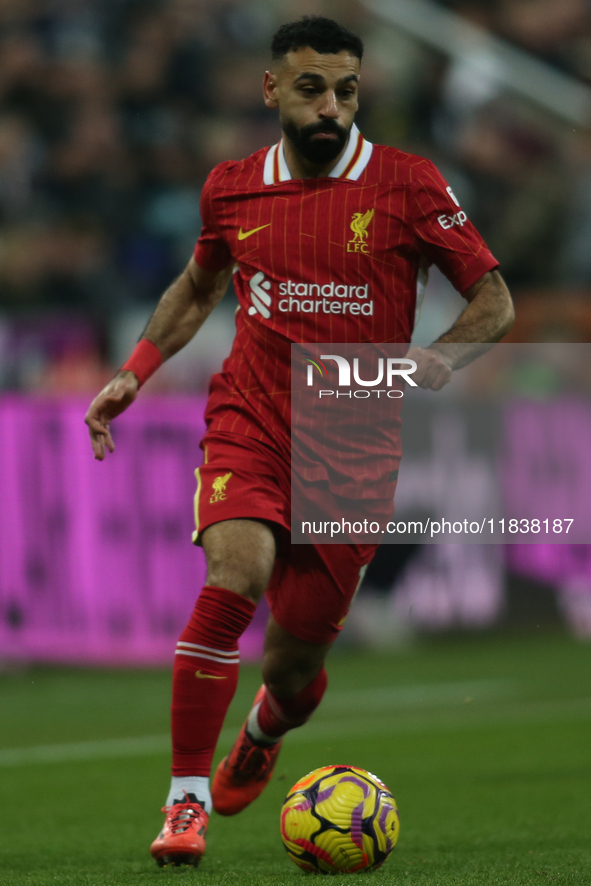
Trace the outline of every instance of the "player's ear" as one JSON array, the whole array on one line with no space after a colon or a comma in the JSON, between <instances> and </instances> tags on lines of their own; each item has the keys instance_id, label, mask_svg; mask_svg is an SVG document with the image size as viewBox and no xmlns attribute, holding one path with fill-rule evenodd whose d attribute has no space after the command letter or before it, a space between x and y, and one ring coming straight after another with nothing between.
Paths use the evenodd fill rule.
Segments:
<instances>
[{"instance_id":1,"label":"player's ear","mask_svg":"<svg viewBox=\"0 0 591 886\"><path fill-rule=\"evenodd\" d=\"M276 96L277 88L277 76L271 71L266 71L264 76L263 85L263 90L264 100L267 107L273 109L278 107L278 101Z\"/></svg>"}]
</instances>

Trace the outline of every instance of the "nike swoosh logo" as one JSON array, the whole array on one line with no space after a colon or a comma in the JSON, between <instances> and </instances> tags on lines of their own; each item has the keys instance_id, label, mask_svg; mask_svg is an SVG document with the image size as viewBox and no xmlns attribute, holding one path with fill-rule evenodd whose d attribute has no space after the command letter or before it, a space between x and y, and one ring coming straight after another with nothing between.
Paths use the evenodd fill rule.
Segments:
<instances>
[{"instance_id":1,"label":"nike swoosh logo","mask_svg":"<svg viewBox=\"0 0 591 886\"><path fill-rule=\"evenodd\" d=\"M259 231L269 227L271 223L269 223L264 225L257 227L248 231L243 231L241 226L238 233L238 240L243 240L249 237Z\"/></svg>"},{"instance_id":2,"label":"nike swoosh logo","mask_svg":"<svg viewBox=\"0 0 591 886\"><path fill-rule=\"evenodd\" d=\"M195 672L195 677L203 679L226 679L226 676L221 676L205 673L200 670Z\"/></svg>"}]
</instances>

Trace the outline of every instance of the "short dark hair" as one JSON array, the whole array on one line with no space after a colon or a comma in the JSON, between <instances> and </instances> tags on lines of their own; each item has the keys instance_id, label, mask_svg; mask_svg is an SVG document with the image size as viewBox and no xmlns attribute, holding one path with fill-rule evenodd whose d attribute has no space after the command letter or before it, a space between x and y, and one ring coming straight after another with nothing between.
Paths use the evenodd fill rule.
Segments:
<instances>
[{"instance_id":1,"label":"short dark hair","mask_svg":"<svg viewBox=\"0 0 591 886\"><path fill-rule=\"evenodd\" d=\"M335 54L345 51L356 57L361 61L363 54L363 44L360 38L333 20L322 16L304 16L300 20L282 25L273 36L271 46L272 60L280 59L290 51L294 51L303 47L309 47L320 54Z\"/></svg>"}]
</instances>

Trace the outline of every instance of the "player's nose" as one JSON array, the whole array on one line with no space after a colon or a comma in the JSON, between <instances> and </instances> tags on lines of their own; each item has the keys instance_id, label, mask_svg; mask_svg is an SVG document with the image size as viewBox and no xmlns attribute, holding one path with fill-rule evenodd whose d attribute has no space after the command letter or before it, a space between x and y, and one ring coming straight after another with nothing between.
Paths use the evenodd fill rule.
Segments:
<instances>
[{"instance_id":1,"label":"player's nose","mask_svg":"<svg viewBox=\"0 0 591 886\"><path fill-rule=\"evenodd\" d=\"M319 112L320 116L327 118L331 118L335 119L339 116L339 112L337 104L336 93L328 89L324 95L324 100Z\"/></svg>"}]
</instances>

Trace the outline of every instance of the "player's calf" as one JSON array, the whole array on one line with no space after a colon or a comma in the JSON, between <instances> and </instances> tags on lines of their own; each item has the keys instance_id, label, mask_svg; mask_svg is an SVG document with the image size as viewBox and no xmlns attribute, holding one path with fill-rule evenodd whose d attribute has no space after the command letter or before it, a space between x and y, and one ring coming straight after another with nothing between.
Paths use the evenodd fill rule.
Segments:
<instances>
[{"instance_id":1,"label":"player's calf","mask_svg":"<svg viewBox=\"0 0 591 886\"><path fill-rule=\"evenodd\" d=\"M293 698L286 701L275 698L264 685L255 696L253 707L232 749L219 765L214 776L211 793L214 808L219 814L232 815L241 811L260 795L270 780L280 751L283 735L288 731L305 723L319 704L327 685L327 677L324 667L314 680Z\"/></svg>"},{"instance_id":2,"label":"player's calf","mask_svg":"<svg viewBox=\"0 0 591 886\"><path fill-rule=\"evenodd\" d=\"M288 731L304 724L321 702L327 686L327 675L324 666L315 678L297 694L291 698L278 698L268 689L262 698L258 710L251 712L249 719L249 731L256 738L255 728L260 730L260 734L269 741L281 737Z\"/></svg>"}]
</instances>

